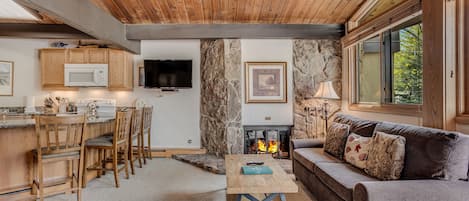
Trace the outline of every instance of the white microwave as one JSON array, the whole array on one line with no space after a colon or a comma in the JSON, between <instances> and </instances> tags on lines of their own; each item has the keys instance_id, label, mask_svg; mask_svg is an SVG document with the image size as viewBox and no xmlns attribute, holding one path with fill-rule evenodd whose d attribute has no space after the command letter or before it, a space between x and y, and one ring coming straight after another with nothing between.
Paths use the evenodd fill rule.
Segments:
<instances>
[{"instance_id":1,"label":"white microwave","mask_svg":"<svg viewBox=\"0 0 469 201\"><path fill-rule=\"evenodd\" d=\"M64 64L64 85L67 86L95 87L108 87L108 64Z\"/></svg>"}]
</instances>

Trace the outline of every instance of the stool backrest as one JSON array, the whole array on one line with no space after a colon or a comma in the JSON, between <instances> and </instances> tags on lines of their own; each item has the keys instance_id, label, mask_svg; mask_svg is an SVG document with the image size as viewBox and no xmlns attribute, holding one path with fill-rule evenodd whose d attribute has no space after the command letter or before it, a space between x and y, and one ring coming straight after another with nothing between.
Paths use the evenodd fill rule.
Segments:
<instances>
[{"instance_id":1,"label":"stool backrest","mask_svg":"<svg viewBox=\"0 0 469 201\"><path fill-rule=\"evenodd\" d=\"M114 146L122 144L123 142L127 142L130 133L131 127L132 116L133 110L128 110L126 111L121 111L117 112L115 122L115 128L113 138L113 142Z\"/></svg>"},{"instance_id":2,"label":"stool backrest","mask_svg":"<svg viewBox=\"0 0 469 201\"><path fill-rule=\"evenodd\" d=\"M141 109L136 109L135 111L134 109L132 120L131 139L138 136L141 132L142 123L143 117L143 110Z\"/></svg>"},{"instance_id":3,"label":"stool backrest","mask_svg":"<svg viewBox=\"0 0 469 201\"><path fill-rule=\"evenodd\" d=\"M65 116L61 117L55 116L35 116L35 126L37 138L37 146L39 155L43 152L46 154L67 153L68 152L81 151L82 146L84 146L84 141L86 137L86 119L84 115L76 115L72 116Z\"/></svg>"},{"instance_id":4,"label":"stool backrest","mask_svg":"<svg viewBox=\"0 0 469 201\"><path fill-rule=\"evenodd\" d=\"M143 124L142 128L144 132L149 132L147 131L151 128L152 116L153 107L144 107L143 110Z\"/></svg>"}]
</instances>

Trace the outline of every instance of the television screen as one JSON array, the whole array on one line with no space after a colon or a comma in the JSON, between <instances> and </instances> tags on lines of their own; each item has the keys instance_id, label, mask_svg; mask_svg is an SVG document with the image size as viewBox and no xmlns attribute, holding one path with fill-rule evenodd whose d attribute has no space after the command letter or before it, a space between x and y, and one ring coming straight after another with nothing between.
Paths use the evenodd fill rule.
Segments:
<instances>
[{"instance_id":1,"label":"television screen","mask_svg":"<svg viewBox=\"0 0 469 201\"><path fill-rule=\"evenodd\" d=\"M145 82L145 88L192 88L192 60L144 60Z\"/></svg>"}]
</instances>

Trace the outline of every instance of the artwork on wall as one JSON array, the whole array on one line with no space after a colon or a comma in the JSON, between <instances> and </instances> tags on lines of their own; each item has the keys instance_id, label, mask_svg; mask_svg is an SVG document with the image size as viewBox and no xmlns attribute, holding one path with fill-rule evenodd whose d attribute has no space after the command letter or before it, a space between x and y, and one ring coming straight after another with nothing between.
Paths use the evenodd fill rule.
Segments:
<instances>
[{"instance_id":1,"label":"artwork on wall","mask_svg":"<svg viewBox=\"0 0 469 201\"><path fill-rule=\"evenodd\" d=\"M245 62L245 93L246 103L287 103L287 69L287 62Z\"/></svg>"},{"instance_id":2,"label":"artwork on wall","mask_svg":"<svg viewBox=\"0 0 469 201\"><path fill-rule=\"evenodd\" d=\"M13 62L7 61L0 61L0 96L13 96L13 71L14 69Z\"/></svg>"},{"instance_id":3,"label":"artwork on wall","mask_svg":"<svg viewBox=\"0 0 469 201\"><path fill-rule=\"evenodd\" d=\"M138 79L139 77L138 82L138 86L144 86L145 84L145 78L144 73L145 75L144 68L145 67L141 66L139 67L138 68L138 75L139 75Z\"/></svg>"}]
</instances>

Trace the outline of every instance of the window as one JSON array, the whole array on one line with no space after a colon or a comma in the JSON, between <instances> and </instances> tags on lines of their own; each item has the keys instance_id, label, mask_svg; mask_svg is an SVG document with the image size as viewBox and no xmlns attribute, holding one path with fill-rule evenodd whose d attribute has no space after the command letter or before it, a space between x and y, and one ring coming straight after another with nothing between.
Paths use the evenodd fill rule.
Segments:
<instances>
[{"instance_id":1,"label":"window","mask_svg":"<svg viewBox=\"0 0 469 201\"><path fill-rule=\"evenodd\" d=\"M363 41L356 45L356 98L355 103L366 104L393 104L416 105L422 104L422 91L423 43L423 36L421 18L417 17L401 25L386 31L373 38Z\"/></svg>"}]
</instances>

